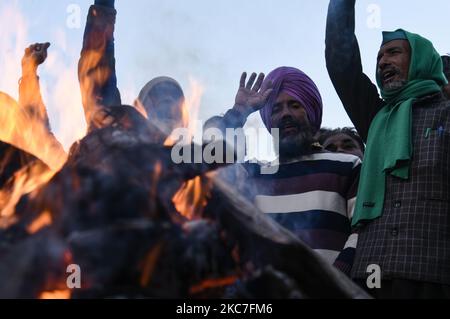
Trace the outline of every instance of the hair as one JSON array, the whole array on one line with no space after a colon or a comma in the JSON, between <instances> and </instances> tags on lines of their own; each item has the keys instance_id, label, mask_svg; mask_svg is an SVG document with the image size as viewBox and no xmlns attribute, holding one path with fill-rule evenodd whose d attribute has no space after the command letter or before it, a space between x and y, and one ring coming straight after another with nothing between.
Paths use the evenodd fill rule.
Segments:
<instances>
[{"instance_id":1,"label":"hair","mask_svg":"<svg viewBox=\"0 0 450 319\"><path fill-rule=\"evenodd\" d=\"M357 142L361 149L364 154L365 150L365 145L362 139L358 133L355 128L347 127L343 127L345 128L329 129L325 128L321 128L317 136L318 136L318 142L322 145L324 144L327 139L331 137L339 134L343 134L347 135L352 138Z\"/></svg>"}]
</instances>

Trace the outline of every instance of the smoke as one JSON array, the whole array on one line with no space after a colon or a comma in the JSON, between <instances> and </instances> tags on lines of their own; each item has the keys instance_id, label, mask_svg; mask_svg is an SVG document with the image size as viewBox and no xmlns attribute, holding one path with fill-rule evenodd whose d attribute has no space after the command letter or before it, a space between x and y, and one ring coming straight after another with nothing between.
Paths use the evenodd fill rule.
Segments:
<instances>
[{"instance_id":1,"label":"smoke","mask_svg":"<svg viewBox=\"0 0 450 319\"><path fill-rule=\"evenodd\" d=\"M0 55L0 71L2 75L0 78L0 90L12 96L17 100L18 96L18 82L21 72L21 61L27 41L27 24L25 19L18 8L17 1L9 1L11 2L0 4L0 21L2 21L2 26L0 29L0 46L1 50Z\"/></svg>"}]
</instances>

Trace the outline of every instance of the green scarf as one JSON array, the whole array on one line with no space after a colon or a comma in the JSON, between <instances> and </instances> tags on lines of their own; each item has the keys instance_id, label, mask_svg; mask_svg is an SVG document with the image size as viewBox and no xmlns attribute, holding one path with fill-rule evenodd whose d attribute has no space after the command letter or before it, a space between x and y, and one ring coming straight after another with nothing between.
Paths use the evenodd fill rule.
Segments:
<instances>
[{"instance_id":1,"label":"green scarf","mask_svg":"<svg viewBox=\"0 0 450 319\"><path fill-rule=\"evenodd\" d=\"M358 193L353 219L352 226L358 226L364 222L370 221L381 216L384 206L386 178L388 174L405 180L409 179L413 151L412 138L412 104L417 99L441 91L441 86L447 83L443 71L442 60L430 41L418 35L399 29L395 33L403 32L410 44L411 50L411 61L408 79L408 83L401 89L385 91L381 88L381 94L386 103L385 107L381 109L372 122L369 132L364 162L362 168ZM377 85L382 88L380 78L377 71ZM391 33L384 33L386 39Z\"/></svg>"}]
</instances>

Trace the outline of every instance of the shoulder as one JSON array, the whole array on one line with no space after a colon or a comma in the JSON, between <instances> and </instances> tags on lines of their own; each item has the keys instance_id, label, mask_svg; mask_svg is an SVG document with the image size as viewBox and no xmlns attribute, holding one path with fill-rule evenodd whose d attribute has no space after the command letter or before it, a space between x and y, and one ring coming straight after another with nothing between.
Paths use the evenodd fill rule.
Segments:
<instances>
[{"instance_id":1,"label":"shoulder","mask_svg":"<svg viewBox=\"0 0 450 319\"><path fill-rule=\"evenodd\" d=\"M442 107L446 108L450 107L450 99L449 99L445 96L443 92L440 92L425 96L416 100L415 103L415 107L428 107L426 108L432 107L437 108Z\"/></svg>"}]
</instances>

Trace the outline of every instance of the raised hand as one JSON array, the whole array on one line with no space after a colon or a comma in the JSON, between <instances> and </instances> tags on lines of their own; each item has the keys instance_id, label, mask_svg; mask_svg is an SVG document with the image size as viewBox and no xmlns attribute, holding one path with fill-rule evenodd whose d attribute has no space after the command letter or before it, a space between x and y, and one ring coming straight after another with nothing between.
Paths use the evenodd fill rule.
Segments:
<instances>
[{"instance_id":1,"label":"raised hand","mask_svg":"<svg viewBox=\"0 0 450 319\"><path fill-rule=\"evenodd\" d=\"M260 90L263 83L265 76L263 73L259 74L258 79L256 73L253 73L246 84L247 73L243 73L241 77L239 90L236 96L234 109L238 110L242 114L246 116L261 109L265 104L273 90L270 86L264 90Z\"/></svg>"},{"instance_id":2,"label":"raised hand","mask_svg":"<svg viewBox=\"0 0 450 319\"><path fill-rule=\"evenodd\" d=\"M25 49L24 55L22 59L22 67L23 73L32 72L36 72L37 68L40 64L44 63L48 56L47 51L50 46L50 43L36 43L32 45Z\"/></svg>"}]
</instances>

